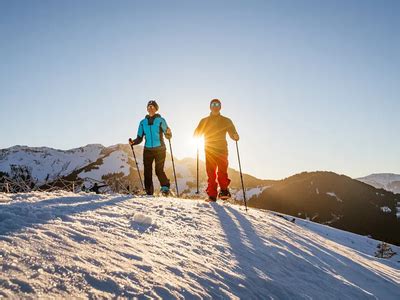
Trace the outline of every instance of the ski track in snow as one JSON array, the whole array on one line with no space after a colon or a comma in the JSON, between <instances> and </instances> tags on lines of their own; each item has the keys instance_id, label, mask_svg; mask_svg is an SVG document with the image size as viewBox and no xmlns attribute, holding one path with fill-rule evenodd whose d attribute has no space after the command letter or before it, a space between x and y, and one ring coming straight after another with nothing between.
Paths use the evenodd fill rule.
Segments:
<instances>
[{"instance_id":1,"label":"ski track in snow","mask_svg":"<svg viewBox=\"0 0 400 300\"><path fill-rule=\"evenodd\" d=\"M304 299L400 299L400 271L399 254L387 261L373 257L378 242L368 238L299 219L292 223L272 213L253 209L246 213L243 208L226 203L209 204L199 200L184 200L172 198L154 198L113 195L76 194L65 192L44 193L34 192L23 194L0 194L0 297L75 297L108 298L117 296L142 298L182 298ZM393 246L395 252L400 253L400 248Z\"/></svg>"}]
</instances>

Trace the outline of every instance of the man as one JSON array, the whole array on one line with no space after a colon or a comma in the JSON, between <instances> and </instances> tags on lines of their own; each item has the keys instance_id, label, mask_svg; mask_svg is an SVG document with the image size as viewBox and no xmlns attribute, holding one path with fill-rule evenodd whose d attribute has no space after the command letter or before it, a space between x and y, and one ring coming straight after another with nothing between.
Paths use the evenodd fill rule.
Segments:
<instances>
[{"instance_id":1,"label":"man","mask_svg":"<svg viewBox=\"0 0 400 300\"><path fill-rule=\"evenodd\" d=\"M208 177L208 182L207 193L209 197L208 201L216 202L217 194L219 198L224 200L229 199L231 195L228 188L230 183L227 172L228 168L228 150L226 138L226 132L235 141L239 141L239 136L232 122L229 118L225 117L220 114L221 106L221 101L218 99L213 99L210 103L210 108L211 112L209 116L201 120L194 133L195 137L204 136L206 166L206 170ZM219 183L220 191L218 195L218 185Z\"/></svg>"},{"instance_id":2,"label":"man","mask_svg":"<svg viewBox=\"0 0 400 300\"><path fill-rule=\"evenodd\" d=\"M148 115L140 122L136 139L129 139L129 143L132 145L139 145L145 136L145 142L143 154L144 172L144 182L147 195L153 195L154 191L152 176L153 163L155 160L155 171L161 186L161 193L166 196L169 194L170 188L170 182L164 171L164 166L166 155L166 149L163 137L164 134L167 139L172 138L172 133L165 120L161 115L157 113L159 107L156 101L152 100L148 102L147 107Z\"/></svg>"}]
</instances>

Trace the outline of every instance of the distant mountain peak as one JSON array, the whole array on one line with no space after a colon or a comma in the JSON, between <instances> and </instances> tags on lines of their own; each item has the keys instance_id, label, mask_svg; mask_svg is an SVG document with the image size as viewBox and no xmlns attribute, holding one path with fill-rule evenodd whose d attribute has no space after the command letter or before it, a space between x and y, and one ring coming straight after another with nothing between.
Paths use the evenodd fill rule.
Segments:
<instances>
[{"instance_id":1,"label":"distant mountain peak","mask_svg":"<svg viewBox=\"0 0 400 300\"><path fill-rule=\"evenodd\" d=\"M360 181L370 185L376 188L381 188L391 192L400 194L400 174L388 173L374 173L367 176L359 178L356 179Z\"/></svg>"}]
</instances>

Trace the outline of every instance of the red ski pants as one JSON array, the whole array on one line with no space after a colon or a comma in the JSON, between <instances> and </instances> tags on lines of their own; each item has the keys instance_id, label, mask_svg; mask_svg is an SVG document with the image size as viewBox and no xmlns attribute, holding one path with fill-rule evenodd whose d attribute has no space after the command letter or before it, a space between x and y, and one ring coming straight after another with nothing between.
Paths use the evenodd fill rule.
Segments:
<instances>
[{"instance_id":1,"label":"red ski pants","mask_svg":"<svg viewBox=\"0 0 400 300\"><path fill-rule=\"evenodd\" d=\"M217 189L219 184L221 190L225 190L229 188L228 187L231 181L228 177L228 153L211 153L206 151L205 155L206 161L206 170L208 177L208 186L206 191L209 196L216 197L218 193Z\"/></svg>"}]
</instances>

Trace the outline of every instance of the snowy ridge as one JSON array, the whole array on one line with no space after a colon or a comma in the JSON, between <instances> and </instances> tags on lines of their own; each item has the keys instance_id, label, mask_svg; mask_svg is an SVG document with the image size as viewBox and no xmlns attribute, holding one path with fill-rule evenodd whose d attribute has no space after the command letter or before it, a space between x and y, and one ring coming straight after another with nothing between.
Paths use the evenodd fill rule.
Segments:
<instances>
[{"instance_id":1,"label":"snowy ridge","mask_svg":"<svg viewBox=\"0 0 400 300\"><path fill-rule=\"evenodd\" d=\"M16 166L21 167L29 171L34 181L39 184L54 180L60 177L69 175L72 172L95 161L99 158L101 152L104 148L104 146L96 144L91 144L86 146L69 150L60 150L44 147L38 147L16 146L9 148L0 150L0 171L7 173L12 177L13 173L12 166Z\"/></svg>"},{"instance_id":2,"label":"snowy ridge","mask_svg":"<svg viewBox=\"0 0 400 300\"><path fill-rule=\"evenodd\" d=\"M391 173L379 173L377 174L373 174L360 178L356 179L360 181L373 186L376 188L382 188L388 191L390 191L394 193L399 193L400 195L400 175Z\"/></svg>"},{"instance_id":3,"label":"snowy ridge","mask_svg":"<svg viewBox=\"0 0 400 300\"><path fill-rule=\"evenodd\" d=\"M107 177L114 174L121 174L124 179L121 181L131 185L134 190L140 188L140 183L137 177L136 167L130 147L125 144L119 144L107 147L96 144L90 144L84 147L68 150L60 150L44 147L15 146L10 148L0 150L0 172L5 172L12 178L16 171L24 175L28 174L32 177L32 181L38 186L55 181L60 178L70 176L70 180L81 181L87 187L91 187L94 181L102 182ZM196 177L195 160L188 158L179 160L175 156L175 164L178 181L178 187L180 192L189 195L195 195L196 191ZM246 182L249 186L249 197L260 195L263 190L262 187L253 188L263 181L255 178L253 183ZM168 174L171 181L171 188L175 191L175 183L173 179L171 157L167 150L167 156L165 164L165 169ZM134 149L142 176L143 176L143 147L139 145L134 147ZM200 182L201 193L205 191L206 178L203 178ZM154 178L155 189L159 189L158 179ZM239 189L232 186L232 194L235 194ZM200 162L202 169L205 162ZM232 171L230 175L235 176Z\"/></svg>"},{"instance_id":4,"label":"snowy ridge","mask_svg":"<svg viewBox=\"0 0 400 300\"><path fill-rule=\"evenodd\" d=\"M100 181L102 180L102 176L108 174L122 172L125 176L129 175L129 165L127 164L128 160L128 154L121 150L115 150L107 156L103 158L103 163L98 168L88 171L84 171L80 172L78 176L82 179L88 177Z\"/></svg>"},{"instance_id":5,"label":"snowy ridge","mask_svg":"<svg viewBox=\"0 0 400 300\"><path fill-rule=\"evenodd\" d=\"M120 296L146 298L214 298L251 299L255 298L304 299L400 299L400 269L399 256L395 255L390 259L379 259L373 256L378 242L372 239L299 219L294 224L273 213L254 209L245 214L242 207L226 204L209 204L199 200L184 200L172 198L151 198L114 195L75 194L65 192L51 193L34 193L22 194L0 194L0 297L110 297ZM391 246L399 254L400 247Z\"/></svg>"}]
</instances>

